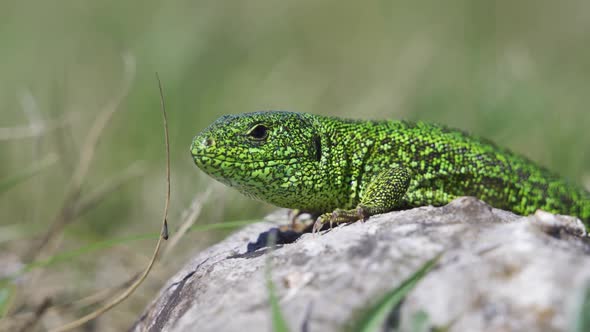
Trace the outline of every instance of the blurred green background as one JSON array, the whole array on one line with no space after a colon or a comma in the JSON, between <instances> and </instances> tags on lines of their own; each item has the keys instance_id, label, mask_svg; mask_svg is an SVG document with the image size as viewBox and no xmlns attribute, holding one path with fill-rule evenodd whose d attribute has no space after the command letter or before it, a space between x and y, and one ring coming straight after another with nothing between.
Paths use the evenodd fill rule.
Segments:
<instances>
[{"instance_id":1,"label":"blurred green background","mask_svg":"<svg viewBox=\"0 0 590 332\"><path fill-rule=\"evenodd\" d=\"M136 63L131 89L102 135L81 192L84 197L133 164L143 160L141 176L131 179L66 228L58 252L108 238L158 231L163 207L165 188L165 158L162 123L155 72L163 79L171 137L172 186L171 227L173 231L195 195L212 186L214 190L197 224L258 218L273 210L271 206L250 200L213 182L194 167L188 150L192 137L222 114L278 109L357 118L423 120L447 124L494 140L577 182L588 182L590 159L590 1L310 1L178 1L3 1L0 7L0 135L0 179L8 178L54 153L59 160L34 177L0 194L0 250L20 256L35 237L46 231L61 207L84 140L100 111L121 92L124 76L123 57L132 57ZM94 289L113 285L142 268L154 242L145 241L75 259L47 273L53 273L53 293L67 292L72 299ZM161 282L192 252L219 239L224 233L189 233L172 261L154 277ZM134 320L151 295L145 295L107 321L99 327L116 330ZM31 124L50 126L67 116L70 125L25 139L13 133L30 132ZM155 292L159 284L156 280L150 289Z\"/></svg>"}]
</instances>

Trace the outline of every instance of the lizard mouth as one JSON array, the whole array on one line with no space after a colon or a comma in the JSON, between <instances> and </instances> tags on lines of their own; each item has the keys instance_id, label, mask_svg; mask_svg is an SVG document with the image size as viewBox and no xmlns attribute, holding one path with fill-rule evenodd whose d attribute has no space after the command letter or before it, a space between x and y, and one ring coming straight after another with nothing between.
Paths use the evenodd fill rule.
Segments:
<instances>
[{"instance_id":1,"label":"lizard mouth","mask_svg":"<svg viewBox=\"0 0 590 332\"><path fill-rule=\"evenodd\" d=\"M253 165L257 164L261 166L260 168L270 167L282 165L290 165L295 164L300 162L301 157L295 156L291 158L272 159L260 160L256 160L242 161L231 158L228 158L224 156L213 156L199 155L197 156L193 155L194 160L197 164L208 165L212 164L209 161L228 164L229 165Z\"/></svg>"}]
</instances>

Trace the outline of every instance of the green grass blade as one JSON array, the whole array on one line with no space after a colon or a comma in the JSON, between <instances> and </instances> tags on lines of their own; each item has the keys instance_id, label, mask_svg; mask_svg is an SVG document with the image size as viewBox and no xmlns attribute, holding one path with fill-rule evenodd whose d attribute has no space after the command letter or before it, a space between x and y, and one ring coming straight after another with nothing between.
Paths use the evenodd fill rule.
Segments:
<instances>
[{"instance_id":1,"label":"green grass blade","mask_svg":"<svg viewBox=\"0 0 590 332\"><path fill-rule=\"evenodd\" d=\"M6 308L7 310L10 295L9 290L8 288L0 288L0 318L4 317L6 313Z\"/></svg>"},{"instance_id":2,"label":"green grass blade","mask_svg":"<svg viewBox=\"0 0 590 332\"><path fill-rule=\"evenodd\" d=\"M435 265L443 254L441 253L428 261L410 277L402 282L399 286L391 290L386 294L374 305L367 309L358 321L354 326L353 331L370 332L381 331L383 323L389 314L415 286Z\"/></svg>"},{"instance_id":3,"label":"green grass blade","mask_svg":"<svg viewBox=\"0 0 590 332\"><path fill-rule=\"evenodd\" d=\"M46 259L37 261L27 264L23 270L18 275L24 274L36 268L53 266L60 263L67 262L77 257L100 250L107 249L115 246L137 241L151 239L156 239L161 235L158 233L148 233L144 234L136 235L115 239L111 239L94 243L69 251L56 254ZM190 231L199 232L214 230L231 229L251 224L260 220L244 220L242 221L234 221L211 224L199 225L191 227Z\"/></svg>"},{"instance_id":4,"label":"green grass blade","mask_svg":"<svg viewBox=\"0 0 590 332\"><path fill-rule=\"evenodd\" d=\"M280 307L278 299L276 295L276 291L274 285L269 277L267 277L267 286L269 294L269 300L271 308L272 326L274 332L288 332L289 330L285 319Z\"/></svg>"},{"instance_id":5,"label":"green grass blade","mask_svg":"<svg viewBox=\"0 0 590 332\"><path fill-rule=\"evenodd\" d=\"M109 248L126 243L149 239L157 239L160 235L156 233L147 233L149 234L144 234L115 239L113 239L97 242L87 245L77 249L61 253L54 255L46 259L37 261L30 263L25 267L24 272L28 272L35 268L51 266L60 263L69 261L79 256L96 251Z\"/></svg>"},{"instance_id":6,"label":"green grass blade","mask_svg":"<svg viewBox=\"0 0 590 332\"><path fill-rule=\"evenodd\" d=\"M0 193L7 191L13 187L26 180L27 180L55 163L57 161L57 157L55 155L51 155L36 163L31 165L20 172L4 179L0 180Z\"/></svg>"},{"instance_id":7,"label":"green grass blade","mask_svg":"<svg viewBox=\"0 0 590 332\"><path fill-rule=\"evenodd\" d=\"M276 290L274 285L271 279L271 268L270 255L275 246L276 242L276 235L273 231L269 233L268 242L269 252L267 253L266 268L266 277L267 287L269 295L269 299L271 310L272 330L275 332L288 332L289 330L288 326L285 319L280 307L278 299L276 295Z\"/></svg>"},{"instance_id":8,"label":"green grass blade","mask_svg":"<svg viewBox=\"0 0 590 332\"><path fill-rule=\"evenodd\" d=\"M412 326L411 331L414 332L426 332L430 330L429 327L429 317L427 313L423 311L417 311L412 317Z\"/></svg>"},{"instance_id":9,"label":"green grass blade","mask_svg":"<svg viewBox=\"0 0 590 332\"><path fill-rule=\"evenodd\" d=\"M584 287L581 297L573 326L572 332L585 332L590 331L590 281Z\"/></svg>"},{"instance_id":10,"label":"green grass blade","mask_svg":"<svg viewBox=\"0 0 590 332\"><path fill-rule=\"evenodd\" d=\"M4 281L0 280L0 319L6 315L9 307L10 301L11 301L14 290L13 286L12 286L7 282L9 281Z\"/></svg>"}]
</instances>

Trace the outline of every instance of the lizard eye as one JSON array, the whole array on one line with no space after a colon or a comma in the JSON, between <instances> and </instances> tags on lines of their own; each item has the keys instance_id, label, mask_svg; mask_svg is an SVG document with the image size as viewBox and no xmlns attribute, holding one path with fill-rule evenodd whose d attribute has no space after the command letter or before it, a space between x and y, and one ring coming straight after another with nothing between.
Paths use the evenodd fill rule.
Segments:
<instances>
[{"instance_id":1,"label":"lizard eye","mask_svg":"<svg viewBox=\"0 0 590 332\"><path fill-rule=\"evenodd\" d=\"M258 124L254 126L247 132L247 134L251 139L258 140L264 140L267 138L268 134L268 127L262 124Z\"/></svg>"}]
</instances>

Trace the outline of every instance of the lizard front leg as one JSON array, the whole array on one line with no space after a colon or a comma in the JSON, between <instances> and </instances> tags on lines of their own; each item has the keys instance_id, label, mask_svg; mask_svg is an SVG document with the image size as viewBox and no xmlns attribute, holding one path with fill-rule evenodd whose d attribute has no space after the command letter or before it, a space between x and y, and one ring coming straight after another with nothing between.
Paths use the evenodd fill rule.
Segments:
<instances>
[{"instance_id":1,"label":"lizard front leg","mask_svg":"<svg viewBox=\"0 0 590 332\"><path fill-rule=\"evenodd\" d=\"M395 166L381 172L370 180L364 193L355 209L348 210L342 209L337 209L330 213L326 213L320 216L316 221L313 227L314 233L321 229L325 223L336 224L353 222L359 220L364 220L373 215L383 213L394 210L405 194L410 184L411 177L411 173L407 168Z\"/></svg>"}]
</instances>

